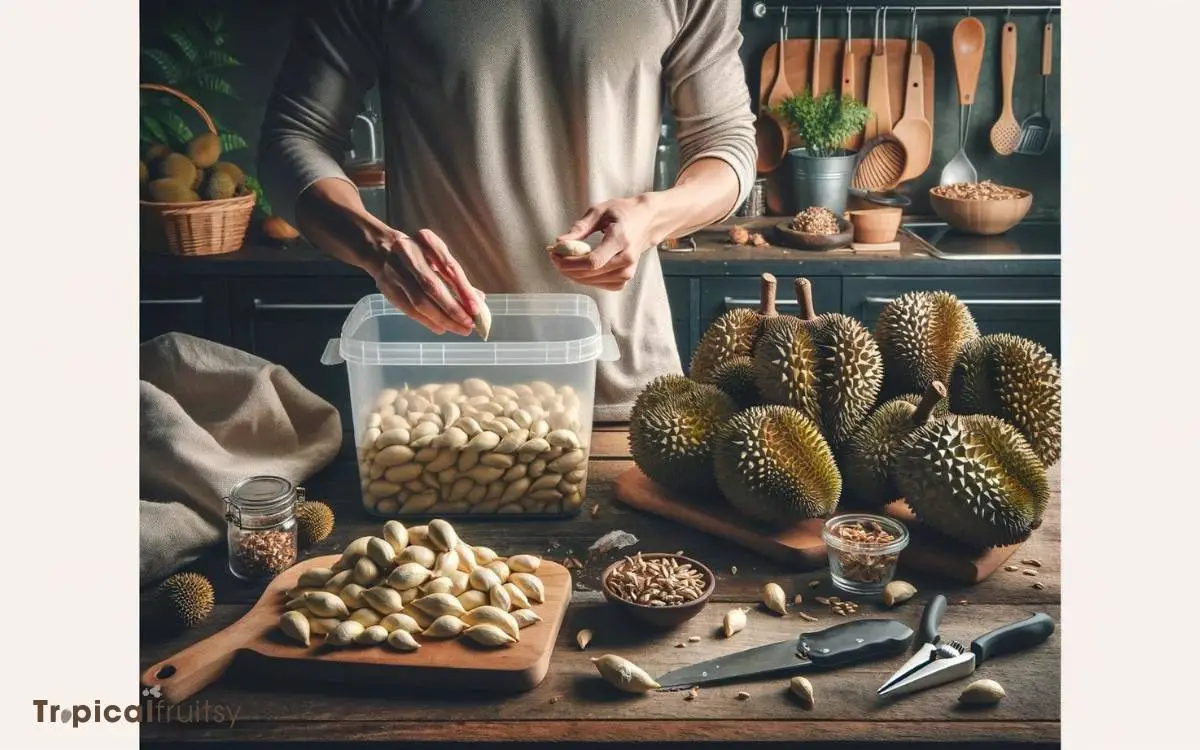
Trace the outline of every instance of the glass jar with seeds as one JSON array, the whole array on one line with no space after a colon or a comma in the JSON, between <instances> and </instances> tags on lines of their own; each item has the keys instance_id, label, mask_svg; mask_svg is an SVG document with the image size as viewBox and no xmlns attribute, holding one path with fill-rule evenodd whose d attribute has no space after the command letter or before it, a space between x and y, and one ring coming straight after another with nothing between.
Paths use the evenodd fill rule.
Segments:
<instances>
[{"instance_id":1,"label":"glass jar with seeds","mask_svg":"<svg viewBox=\"0 0 1200 750\"><path fill-rule=\"evenodd\" d=\"M244 479L235 484L225 499L227 527L228 566L232 574L244 580L254 580L272 577L295 564L297 557L297 526L295 516L296 504L304 499L304 490L283 477L260 475Z\"/></svg>"},{"instance_id":2,"label":"glass jar with seeds","mask_svg":"<svg viewBox=\"0 0 1200 750\"><path fill-rule=\"evenodd\" d=\"M878 594L892 580L900 553L909 543L909 532L903 524L891 518L869 514L847 514L833 517L826 522L823 531L823 540L827 546L832 581L837 588L854 594Z\"/></svg>"}]
</instances>

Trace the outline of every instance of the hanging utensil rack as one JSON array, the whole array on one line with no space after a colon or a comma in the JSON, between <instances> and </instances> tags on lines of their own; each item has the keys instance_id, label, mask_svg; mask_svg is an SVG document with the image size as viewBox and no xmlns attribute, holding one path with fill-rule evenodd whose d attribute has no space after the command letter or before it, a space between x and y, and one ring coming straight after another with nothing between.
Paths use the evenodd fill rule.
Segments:
<instances>
[{"instance_id":1,"label":"hanging utensil rack","mask_svg":"<svg viewBox=\"0 0 1200 750\"><path fill-rule=\"evenodd\" d=\"M782 13L786 7L788 12L815 12L820 6L824 11L865 10L887 8L892 11L925 13L932 12L964 12L969 15L977 12L982 13L1002 12L1009 13L1054 11L1061 12L1061 4L1027 4L985 5L969 4L945 5L892 5L887 3L852 5L826 5L822 4L798 5L772 5L765 2L755 2L751 9L754 18L762 18L769 14Z\"/></svg>"}]
</instances>

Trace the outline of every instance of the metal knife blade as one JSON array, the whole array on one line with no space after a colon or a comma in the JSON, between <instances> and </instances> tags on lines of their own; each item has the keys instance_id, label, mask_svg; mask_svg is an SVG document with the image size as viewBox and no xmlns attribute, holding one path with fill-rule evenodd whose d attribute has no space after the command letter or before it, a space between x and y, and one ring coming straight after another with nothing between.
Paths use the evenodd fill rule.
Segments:
<instances>
[{"instance_id":1,"label":"metal knife blade","mask_svg":"<svg viewBox=\"0 0 1200 750\"><path fill-rule=\"evenodd\" d=\"M902 652L907 646L914 631L897 620L859 620L804 634L797 639L761 646L675 670L656 679L666 689L734 680L739 678L777 676L797 673L810 669L831 669L886 657Z\"/></svg>"}]
</instances>

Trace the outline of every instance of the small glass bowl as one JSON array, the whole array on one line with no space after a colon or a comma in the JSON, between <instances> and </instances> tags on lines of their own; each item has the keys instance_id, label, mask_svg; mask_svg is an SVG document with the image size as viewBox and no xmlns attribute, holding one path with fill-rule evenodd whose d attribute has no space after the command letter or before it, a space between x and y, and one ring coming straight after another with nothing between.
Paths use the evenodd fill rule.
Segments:
<instances>
[{"instance_id":1,"label":"small glass bowl","mask_svg":"<svg viewBox=\"0 0 1200 750\"><path fill-rule=\"evenodd\" d=\"M893 578L900 552L909 544L909 532L903 524L893 519L878 515L857 513L840 515L829 519L824 525L822 536L828 552L831 578L835 587L845 592L863 595L879 594ZM848 530L856 526L870 535L884 532L893 538L889 541L881 542L859 541L843 536Z\"/></svg>"}]
</instances>

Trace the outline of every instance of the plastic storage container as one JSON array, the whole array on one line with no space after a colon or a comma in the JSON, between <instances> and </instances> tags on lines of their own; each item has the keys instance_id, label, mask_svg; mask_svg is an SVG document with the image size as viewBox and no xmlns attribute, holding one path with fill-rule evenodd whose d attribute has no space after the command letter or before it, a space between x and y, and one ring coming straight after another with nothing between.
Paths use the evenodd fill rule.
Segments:
<instances>
[{"instance_id":1,"label":"plastic storage container","mask_svg":"<svg viewBox=\"0 0 1200 750\"><path fill-rule=\"evenodd\" d=\"M476 337L436 336L376 294L362 298L347 316L340 338L329 340L322 360L325 365L346 362L358 453L363 502L367 512L386 517L418 517L497 513L560 517L577 513L585 496L595 388L596 360L617 360L615 340L602 332L597 308L591 297L569 294L489 295L487 303L493 317L488 343Z\"/></svg>"}]
</instances>

